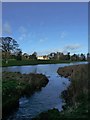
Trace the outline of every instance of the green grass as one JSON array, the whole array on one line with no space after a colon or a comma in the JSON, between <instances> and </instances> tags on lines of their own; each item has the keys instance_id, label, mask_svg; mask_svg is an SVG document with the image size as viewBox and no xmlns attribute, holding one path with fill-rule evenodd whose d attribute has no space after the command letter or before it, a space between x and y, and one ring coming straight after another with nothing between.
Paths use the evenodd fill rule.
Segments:
<instances>
[{"instance_id":1,"label":"green grass","mask_svg":"<svg viewBox=\"0 0 90 120\"><path fill-rule=\"evenodd\" d=\"M31 96L35 91L39 90L43 87L48 83L48 80L46 76L41 74L22 74L18 72L3 72L2 75L2 99L3 103L2 101L3 116L5 116L5 115L13 110L18 107L19 103L19 98L22 96Z\"/></svg>"},{"instance_id":2,"label":"green grass","mask_svg":"<svg viewBox=\"0 0 90 120\"><path fill-rule=\"evenodd\" d=\"M9 81L6 80L2 82L2 103L3 115L7 113L8 113L8 109L10 111L9 109L13 110L11 109L14 108L18 106L19 102L18 99L19 101L20 94L18 94L17 90L18 82L14 80L9 80L11 81L7 80Z\"/></svg>"},{"instance_id":3,"label":"green grass","mask_svg":"<svg viewBox=\"0 0 90 120\"><path fill-rule=\"evenodd\" d=\"M66 60L60 61L62 60L23 60L19 61L15 60L9 60L7 64L3 61L2 60L2 64L3 68L5 66L18 66L27 65L31 65L44 64L52 64L65 63L76 62L80 62L78 61L74 61Z\"/></svg>"}]
</instances>

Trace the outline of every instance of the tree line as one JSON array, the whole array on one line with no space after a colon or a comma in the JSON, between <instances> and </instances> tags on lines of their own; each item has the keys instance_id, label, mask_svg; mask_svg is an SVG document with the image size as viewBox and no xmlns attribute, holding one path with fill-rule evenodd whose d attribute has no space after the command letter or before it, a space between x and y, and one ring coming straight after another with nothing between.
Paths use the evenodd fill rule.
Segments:
<instances>
[{"instance_id":1,"label":"tree line","mask_svg":"<svg viewBox=\"0 0 90 120\"><path fill-rule=\"evenodd\" d=\"M26 53L22 53L22 51L19 47L19 45L16 40L10 37L0 37L0 51L2 54L2 59L6 62L4 63L8 63L9 58L10 59L22 60L26 59L35 60L37 60L37 52L35 52L31 55L30 55ZM47 55L42 56L45 57L47 56L50 60L66 60L77 61L81 60L82 61L89 60L90 56L90 53L87 53L87 57L86 58L85 54L81 53L80 56L78 53L78 55L76 54L70 55L70 52L68 52L65 56L62 52L58 52L56 53L54 52Z\"/></svg>"}]
</instances>

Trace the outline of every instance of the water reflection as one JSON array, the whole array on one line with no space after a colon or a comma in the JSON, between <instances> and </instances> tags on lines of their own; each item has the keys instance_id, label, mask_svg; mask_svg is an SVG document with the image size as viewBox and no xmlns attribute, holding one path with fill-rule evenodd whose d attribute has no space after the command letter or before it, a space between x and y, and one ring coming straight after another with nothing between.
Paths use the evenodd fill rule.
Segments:
<instances>
[{"instance_id":1,"label":"water reflection","mask_svg":"<svg viewBox=\"0 0 90 120\"><path fill-rule=\"evenodd\" d=\"M28 98L24 97L20 98L19 103L19 109L8 118L8 120L19 120L17 119L22 120L29 119L34 117L40 113L44 111L47 111L49 109L56 108L60 110L62 110L62 106L63 102L62 98L60 96L61 92L66 89L67 89L67 88L70 83L71 82L67 81L69 80L63 77L60 77L57 73L57 69L60 67L76 64L83 64L81 63L71 63L69 64L52 64L42 65L26 66L21 66L5 67L4 66L3 71L19 72L24 73L40 73L44 74L48 77L49 81L49 82L46 87L42 88L42 90L37 92L30 97Z\"/></svg>"}]
</instances>

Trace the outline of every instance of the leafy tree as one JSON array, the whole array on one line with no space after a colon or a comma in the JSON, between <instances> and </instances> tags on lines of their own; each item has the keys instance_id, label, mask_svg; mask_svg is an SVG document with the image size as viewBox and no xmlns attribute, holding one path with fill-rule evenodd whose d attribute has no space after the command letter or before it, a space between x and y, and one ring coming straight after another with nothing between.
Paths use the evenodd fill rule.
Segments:
<instances>
[{"instance_id":1,"label":"leafy tree","mask_svg":"<svg viewBox=\"0 0 90 120\"><path fill-rule=\"evenodd\" d=\"M56 55L56 54L57 53L53 52L48 55L49 59L55 59Z\"/></svg>"},{"instance_id":2,"label":"leafy tree","mask_svg":"<svg viewBox=\"0 0 90 120\"><path fill-rule=\"evenodd\" d=\"M12 52L14 52L14 49L15 51L18 47L19 46L16 40L10 37L0 37L0 45L2 52L3 54L4 52L3 56L5 60L5 62L8 62L9 57Z\"/></svg>"},{"instance_id":3,"label":"leafy tree","mask_svg":"<svg viewBox=\"0 0 90 120\"><path fill-rule=\"evenodd\" d=\"M79 60L79 58L77 54L73 54L71 57L72 62L73 61L75 61Z\"/></svg>"},{"instance_id":4,"label":"leafy tree","mask_svg":"<svg viewBox=\"0 0 90 120\"><path fill-rule=\"evenodd\" d=\"M69 52L65 55L64 56L64 60L70 60L70 52Z\"/></svg>"},{"instance_id":5,"label":"leafy tree","mask_svg":"<svg viewBox=\"0 0 90 120\"><path fill-rule=\"evenodd\" d=\"M70 60L70 52L68 52L67 55L67 59Z\"/></svg>"},{"instance_id":6,"label":"leafy tree","mask_svg":"<svg viewBox=\"0 0 90 120\"><path fill-rule=\"evenodd\" d=\"M37 57L37 52L33 52L35 53L31 54Z\"/></svg>"},{"instance_id":7,"label":"leafy tree","mask_svg":"<svg viewBox=\"0 0 90 120\"><path fill-rule=\"evenodd\" d=\"M17 49L16 52L16 59L18 60L22 60L22 53L21 49Z\"/></svg>"},{"instance_id":8,"label":"leafy tree","mask_svg":"<svg viewBox=\"0 0 90 120\"><path fill-rule=\"evenodd\" d=\"M23 59L29 59L29 54L25 53L23 55Z\"/></svg>"},{"instance_id":9,"label":"leafy tree","mask_svg":"<svg viewBox=\"0 0 90 120\"><path fill-rule=\"evenodd\" d=\"M29 56L30 59L35 60L37 59L37 52L34 52L33 54Z\"/></svg>"},{"instance_id":10,"label":"leafy tree","mask_svg":"<svg viewBox=\"0 0 90 120\"><path fill-rule=\"evenodd\" d=\"M85 56L82 52L81 54L81 60L84 61L86 60Z\"/></svg>"}]
</instances>

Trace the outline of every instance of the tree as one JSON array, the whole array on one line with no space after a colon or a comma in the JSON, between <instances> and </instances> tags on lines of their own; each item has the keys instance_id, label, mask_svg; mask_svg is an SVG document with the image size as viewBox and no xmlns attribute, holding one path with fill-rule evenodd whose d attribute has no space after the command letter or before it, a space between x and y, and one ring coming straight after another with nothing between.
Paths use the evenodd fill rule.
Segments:
<instances>
[{"instance_id":1,"label":"tree","mask_svg":"<svg viewBox=\"0 0 90 120\"><path fill-rule=\"evenodd\" d=\"M48 55L49 59L55 59L56 54L57 53L53 52Z\"/></svg>"},{"instance_id":2,"label":"tree","mask_svg":"<svg viewBox=\"0 0 90 120\"><path fill-rule=\"evenodd\" d=\"M37 59L37 52L34 52L33 54L29 56L30 59L35 60Z\"/></svg>"},{"instance_id":3,"label":"tree","mask_svg":"<svg viewBox=\"0 0 90 120\"><path fill-rule=\"evenodd\" d=\"M10 37L0 37L0 45L3 55L3 59L4 57L5 62L8 62L9 57L12 52L14 52L14 50L16 50L19 46L16 40Z\"/></svg>"},{"instance_id":4,"label":"tree","mask_svg":"<svg viewBox=\"0 0 90 120\"><path fill-rule=\"evenodd\" d=\"M67 59L70 60L70 52L68 52L67 55Z\"/></svg>"},{"instance_id":5,"label":"tree","mask_svg":"<svg viewBox=\"0 0 90 120\"><path fill-rule=\"evenodd\" d=\"M22 60L22 53L21 49L17 49L16 52L16 59L18 60Z\"/></svg>"},{"instance_id":6,"label":"tree","mask_svg":"<svg viewBox=\"0 0 90 120\"><path fill-rule=\"evenodd\" d=\"M22 59L29 59L29 54L25 53L24 53L22 57L24 58Z\"/></svg>"},{"instance_id":7,"label":"tree","mask_svg":"<svg viewBox=\"0 0 90 120\"><path fill-rule=\"evenodd\" d=\"M85 61L86 59L84 54L82 52L80 57L82 61Z\"/></svg>"},{"instance_id":8,"label":"tree","mask_svg":"<svg viewBox=\"0 0 90 120\"><path fill-rule=\"evenodd\" d=\"M66 60L70 60L70 52L69 52L65 55L64 56L65 61Z\"/></svg>"},{"instance_id":9,"label":"tree","mask_svg":"<svg viewBox=\"0 0 90 120\"><path fill-rule=\"evenodd\" d=\"M33 52L35 53L31 54L37 57L37 52Z\"/></svg>"},{"instance_id":10,"label":"tree","mask_svg":"<svg viewBox=\"0 0 90 120\"><path fill-rule=\"evenodd\" d=\"M87 53L87 59L90 63L90 53Z\"/></svg>"},{"instance_id":11,"label":"tree","mask_svg":"<svg viewBox=\"0 0 90 120\"><path fill-rule=\"evenodd\" d=\"M79 60L79 58L77 54L73 54L71 57L72 62L73 61L75 61Z\"/></svg>"}]
</instances>

